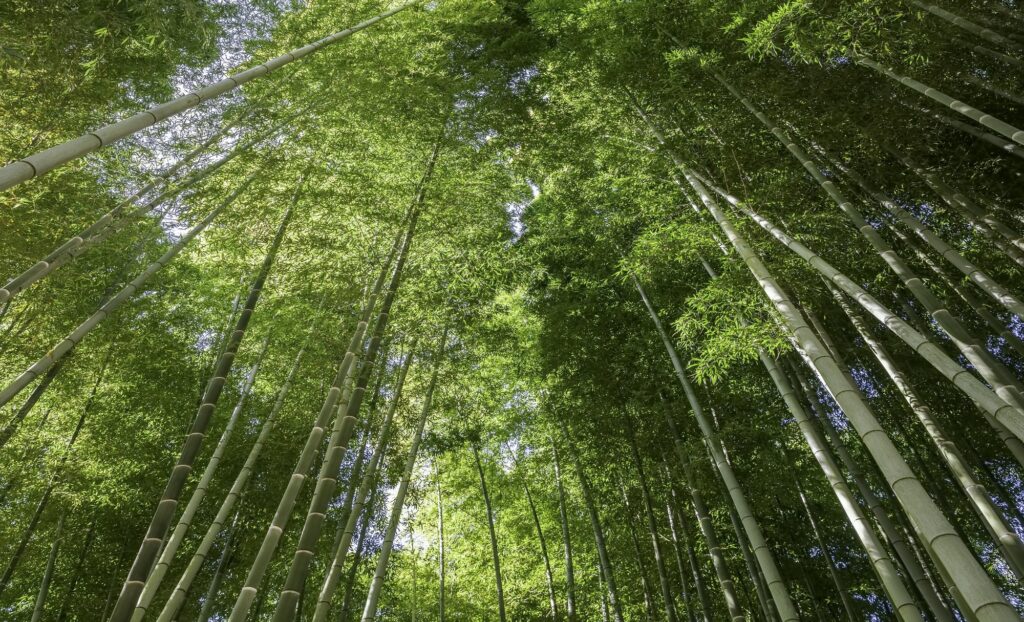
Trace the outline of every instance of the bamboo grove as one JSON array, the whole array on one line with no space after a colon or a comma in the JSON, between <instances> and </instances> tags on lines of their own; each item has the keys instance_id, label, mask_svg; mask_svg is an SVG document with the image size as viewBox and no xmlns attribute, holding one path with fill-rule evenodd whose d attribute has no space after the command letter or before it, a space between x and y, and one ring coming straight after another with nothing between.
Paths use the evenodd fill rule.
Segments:
<instances>
[{"instance_id":1,"label":"bamboo grove","mask_svg":"<svg viewBox=\"0 0 1024 622\"><path fill-rule=\"evenodd\" d=\"M3 620L454 621L1010 621L1024 617L1024 10L1016 0L787 1L369 0L88 0L50 3L16 0L0 7L0 614Z\"/></svg>"}]
</instances>

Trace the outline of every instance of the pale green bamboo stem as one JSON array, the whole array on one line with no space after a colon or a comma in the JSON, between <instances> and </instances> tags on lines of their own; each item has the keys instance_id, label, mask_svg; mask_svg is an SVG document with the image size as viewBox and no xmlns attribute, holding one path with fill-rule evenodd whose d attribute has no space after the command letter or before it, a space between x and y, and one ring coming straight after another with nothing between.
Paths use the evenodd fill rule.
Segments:
<instances>
[{"instance_id":1,"label":"pale green bamboo stem","mask_svg":"<svg viewBox=\"0 0 1024 622\"><path fill-rule=\"evenodd\" d=\"M915 110L921 111L938 120L944 124L959 130L974 137L979 140L988 144L1005 153L1024 159L1024 147L995 134L983 130L975 126L944 114L928 111L919 107L911 106Z\"/></svg>"},{"instance_id":2,"label":"pale green bamboo stem","mask_svg":"<svg viewBox=\"0 0 1024 622\"><path fill-rule=\"evenodd\" d=\"M989 211L983 208L967 196L947 184L937 175L919 164L904 153L896 152L893 148L888 148L889 152L899 159L902 164L916 174L920 178L951 207L966 218L975 228L984 233L987 226L989 234L997 233L1019 250L1024 249L1024 239L1021 235L999 220ZM1020 264L1024 261L1020 253L1010 254L1011 259ZM873 195L881 194L876 191L868 191Z\"/></svg>"},{"instance_id":3,"label":"pale green bamboo stem","mask_svg":"<svg viewBox=\"0 0 1024 622\"><path fill-rule=\"evenodd\" d=\"M65 520L65 513L62 511L60 515L47 560L40 586L32 613L31 622L40 622L43 617L45 606L53 576L60 544L62 540Z\"/></svg>"},{"instance_id":4,"label":"pale green bamboo stem","mask_svg":"<svg viewBox=\"0 0 1024 622\"><path fill-rule=\"evenodd\" d=\"M835 495L857 537L868 556L874 570L901 620L922 620L922 616L896 569L884 546L872 528L863 510L858 504L825 442L799 401L791 384L776 362L762 350L759 354L761 361L798 426Z\"/></svg>"},{"instance_id":5,"label":"pale green bamboo stem","mask_svg":"<svg viewBox=\"0 0 1024 622\"><path fill-rule=\"evenodd\" d=\"M907 0L913 5L951 24L985 40L1018 51L1024 51L1024 47L1012 40L998 33L973 22L935 5L917 0Z\"/></svg>"},{"instance_id":6,"label":"pale green bamboo stem","mask_svg":"<svg viewBox=\"0 0 1024 622\"><path fill-rule=\"evenodd\" d=\"M982 622L1019 620L1015 610L1010 606L960 537L932 500L909 468L856 389L843 375L831 356L803 319L798 309L751 248L739 234L699 181L691 175L686 177L696 189L715 220L733 245L781 316L787 329L806 352L837 402L848 417L925 542L929 542L937 564L942 565L949 574L953 585L962 586L969 608ZM688 172L682 162L678 162L679 169Z\"/></svg>"},{"instance_id":7,"label":"pale green bamboo stem","mask_svg":"<svg viewBox=\"0 0 1024 622\"><path fill-rule=\"evenodd\" d=\"M403 474L392 507L389 520L378 556L378 561L361 617L363 622L372 622L376 616L378 601L386 573L405 499L410 483L427 418L430 412L433 394L437 384L440 361L435 360L430 382L425 395L422 409L409 450ZM438 359L443 351L447 334L446 329L437 354Z\"/></svg>"},{"instance_id":8,"label":"pale green bamboo stem","mask_svg":"<svg viewBox=\"0 0 1024 622\"><path fill-rule=\"evenodd\" d=\"M715 187L716 192L720 192L734 205L791 250L796 253L830 281L837 285L949 380L969 397L981 409L993 417L1019 439L1024 439L1024 412L1005 401L951 358L943 351L901 318L892 312L853 281L811 251L807 247L796 241L731 195ZM693 180L700 183L698 174L692 173Z\"/></svg>"},{"instance_id":9,"label":"pale green bamboo stem","mask_svg":"<svg viewBox=\"0 0 1024 622\"><path fill-rule=\"evenodd\" d=\"M1015 57L1006 54L962 39L958 37L953 37L953 40L975 52L1016 67L1024 68L1024 61Z\"/></svg>"},{"instance_id":10,"label":"pale green bamboo stem","mask_svg":"<svg viewBox=\"0 0 1024 622\"><path fill-rule=\"evenodd\" d=\"M218 358L185 441L161 497L111 615L112 622L123 622L130 619L146 581L157 559L178 505L178 499L192 470L192 466L201 448L224 386L234 364L237 353L259 300L266 280L273 265L294 210L288 206L249 290L247 297L224 350Z\"/></svg>"},{"instance_id":11,"label":"pale green bamboo stem","mask_svg":"<svg viewBox=\"0 0 1024 622\"><path fill-rule=\"evenodd\" d=\"M311 428L270 525L247 575L229 618L229 622L240 622L246 619L257 594L259 587L279 544L296 503L298 495L309 473L315 454L336 411L336 407L343 393L343 384L347 390L350 377L354 375L356 357L361 348L366 329L387 275L404 236L404 232L399 232L375 282L370 295L362 310L345 355L339 366L317 418Z\"/></svg>"},{"instance_id":12,"label":"pale green bamboo stem","mask_svg":"<svg viewBox=\"0 0 1024 622\"><path fill-rule=\"evenodd\" d=\"M929 98L963 115L1019 144L1024 145L1024 131L997 118L951 97L946 94L909 77L898 74L891 69L883 66L866 56L860 55L855 57L856 62L868 67L885 76L924 95Z\"/></svg>"},{"instance_id":13,"label":"pale green bamboo stem","mask_svg":"<svg viewBox=\"0 0 1024 622\"><path fill-rule=\"evenodd\" d=\"M200 233L221 213L230 206L259 175L259 170L244 180L229 196L210 212L207 216L188 231L163 254L108 300L95 312L70 333L65 338L14 380L0 392L0 406L5 405L32 381L62 359L96 327L142 287L146 281L171 261Z\"/></svg>"},{"instance_id":14,"label":"pale green bamboo stem","mask_svg":"<svg viewBox=\"0 0 1024 622\"><path fill-rule=\"evenodd\" d=\"M401 367L397 378L393 397L381 425L378 439L370 458L365 467L359 487L355 492L351 508L348 514L343 533L333 556L332 561L319 594L313 617L313 622L323 622L328 619L332 600L338 588L348 552L358 520L362 514L367 497L377 477L379 466L390 440L392 423L400 401L406 377L413 360L411 349Z\"/></svg>"},{"instance_id":15,"label":"pale green bamboo stem","mask_svg":"<svg viewBox=\"0 0 1024 622\"><path fill-rule=\"evenodd\" d=\"M110 226L134 201L167 182L170 177L209 148L214 142L225 134L233 124L229 124L221 128L176 163L161 173L156 178L122 201L77 235L67 240L41 260L6 283L0 290L0 303L5 303L32 284L43 278L93 245L92 238ZM133 212L133 216L140 213L148 212L166 197L166 194L161 194Z\"/></svg>"},{"instance_id":16,"label":"pale green bamboo stem","mask_svg":"<svg viewBox=\"0 0 1024 622\"><path fill-rule=\"evenodd\" d=\"M255 362L243 381L238 400L230 415L223 431L198 483L162 551L157 562L146 581L131 619L134 622L141 622L161 585L187 532L190 527L211 484L214 475L223 457L236 425L250 393L270 343L269 334L265 339Z\"/></svg>"},{"instance_id":17,"label":"pale green bamboo stem","mask_svg":"<svg viewBox=\"0 0 1024 622\"><path fill-rule=\"evenodd\" d=\"M845 445L826 414L818 411L818 400L802 370L789 361L791 370L805 397L805 403L810 407L810 414L814 416L820 424L826 435L832 442L835 453L851 478L868 508L871 512L881 532L900 560L914 586L921 595L928 609L937 622L953 622L954 618L939 596L936 586L932 583L923 565L903 535L887 514L879 498L867 483L859 467L847 450ZM827 444L823 449L828 450Z\"/></svg>"},{"instance_id":18,"label":"pale green bamboo stem","mask_svg":"<svg viewBox=\"0 0 1024 622\"><path fill-rule=\"evenodd\" d=\"M438 151L435 146L414 203L401 249L376 322L375 329L368 344L363 366L350 402L346 405L344 416L337 419L329 441L328 450L323 462L289 570L272 619L276 622L287 622L294 619L306 581L310 564L316 549L328 506L337 484L337 475L346 450L349 437L357 419L366 388L375 366L381 341L388 324L390 312L399 286L413 237L426 184L429 180Z\"/></svg>"},{"instance_id":19,"label":"pale green bamboo stem","mask_svg":"<svg viewBox=\"0 0 1024 622\"><path fill-rule=\"evenodd\" d=\"M954 442L947 437L933 417L931 411L918 396L909 379L897 365L883 345L871 335L863 319L850 305L839 291L830 286L830 290L856 329L923 427L958 484L967 496L974 510L1005 556L1008 565L1019 582L1024 574L1024 544L1006 523L1001 511L993 504L984 487L979 482Z\"/></svg>"},{"instance_id":20,"label":"pale green bamboo stem","mask_svg":"<svg viewBox=\"0 0 1024 622\"><path fill-rule=\"evenodd\" d=\"M725 458L720 441L704 412L672 342L649 298L638 280L633 275L632 280L660 336L673 367L708 446L716 467L724 481L731 500L740 518L773 598L777 610L783 622L796 621L799 617L771 551L751 510L736 476Z\"/></svg>"},{"instance_id":21,"label":"pale green bamboo stem","mask_svg":"<svg viewBox=\"0 0 1024 622\"><path fill-rule=\"evenodd\" d=\"M222 502L217 513L158 617L158 622L172 622L178 614L194 581L211 551L216 539L244 490L276 421L300 367L306 348L305 342L300 349L285 379L278 392L273 406L231 487Z\"/></svg>"},{"instance_id":22,"label":"pale green bamboo stem","mask_svg":"<svg viewBox=\"0 0 1024 622\"><path fill-rule=\"evenodd\" d=\"M697 487L691 462L683 445L683 441L669 410L667 402L663 402L665 420L673 439L673 444L680 466L683 471L685 483L691 494L691 500L697 522L707 546L728 613L729 619L735 622L746 620L736 593L735 585L725 561L709 512L702 495ZM698 587L701 598L705 620L711 619L713 615L706 597ZM695 579L699 579L699 569L694 567Z\"/></svg>"},{"instance_id":23,"label":"pale green bamboo stem","mask_svg":"<svg viewBox=\"0 0 1024 622\"><path fill-rule=\"evenodd\" d=\"M202 102L217 98L247 83L328 46L416 4L420 0L412 0L357 24L219 81L118 122L100 128L75 139L18 160L0 168L0 190L7 189L32 178L40 176L53 169L153 125L163 120L177 115L198 105Z\"/></svg>"}]
</instances>

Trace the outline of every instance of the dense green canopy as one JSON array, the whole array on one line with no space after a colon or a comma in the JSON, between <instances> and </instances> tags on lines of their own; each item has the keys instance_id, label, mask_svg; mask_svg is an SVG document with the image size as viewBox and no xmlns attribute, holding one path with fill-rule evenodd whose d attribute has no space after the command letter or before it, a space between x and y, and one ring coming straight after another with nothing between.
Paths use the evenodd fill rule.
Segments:
<instances>
[{"instance_id":1,"label":"dense green canopy","mask_svg":"<svg viewBox=\"0 0 1024 622\"><path fill-rule=\"evenodd\" d=\"M0 6L0 447L0 618L12 620L590 620L686 622L728 620L1016 620L1024 613L1024 10L1017 0L940 1L438 0L386 5L374 0L13 1Z\"/></svg>"}]
</instances>

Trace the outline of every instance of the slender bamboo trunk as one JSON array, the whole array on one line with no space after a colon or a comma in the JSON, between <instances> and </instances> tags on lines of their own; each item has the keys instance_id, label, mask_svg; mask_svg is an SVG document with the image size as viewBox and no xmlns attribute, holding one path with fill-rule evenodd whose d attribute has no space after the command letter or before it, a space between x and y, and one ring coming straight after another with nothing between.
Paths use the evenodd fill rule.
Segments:
<instances>
[{"instance_id":1,"label":"slender bamboo trunk","mask_svg":"<svg viewBox=\"0 0 1024 622\"><path fill-rule=\"evenodd\" d=\"M273 518L230 614L229 622L240 622L246 619L257 594L259 585L269 566L296 503L298 495L312 466L316 452L325 434L325 430L336 410L336 406L343 393L342 385L347 385L347 380L354 374L356 357L361 348L366 329L392 263L398 253L406 232L399 232L375 282L370 295L362 310L345 355L339 365L330 389L325 398L319 414L308 435Z\"/></svg>"},{"instance_id":2,"label":"slender bamboo trunk","mask_svg":"<svg viewBox=\"0 0 1024 622\"><path fill-rule=\"evenodd\" d=\"M954 36L953 40L959 44L977 53L999 61L1012 66L1020 68L1024 68L1024 61L1018 58L993 49L976 44Z\"/></svg>"},{"instance_id":3,"label":"slender bamboo trunk","mask_svg":"<svg viewBox=\"0 0 1024 622\"><path fill-rule=\"evenodd\" d=\"M436 482L436 492L438 523L438 565L439 587L438 596L439 622L445 622L445 548L444 529L443 506L440 472L438 467L435 472Z\"/></svg>"},{"instance_id":4,"label":"slender bamboo trunk","mask_svg":"<svg viewBox=\"0 0 1024 622\"><path fill-rule=\"evenodd\" d=\"M362 522L357 538L352 561L346 581L346 587L339 619L340 622L348 622L351 616L354 591L356 586L358 570L366 552L367 543L366 538L367 532L373 517L373 512L380 489L374 485L370 493L367 504L369 511Z\"/></svg>"},{"instance_id":5,"label":"slender bamboo trunk","mask_svg":"<svg viewBox=\"0 0 1024 622\"><path fill-rule=\"evenodd\" d=\"M716 468L725 482L732 503L738 513L773 598L774 604L783 622L797 621L799 617L775 561L736 477L731 467L725 459L720 440L706 415L686 374L684 366L669 336L642 286L634 276L632 280L643 301L668 354L674 369L714 460Z\"/></svg>"},{"instance_id":6,"label":"slender bamboo trunk","mask_svg":"<svg viewBox=\"0 0 1024 622\"><path fill-rule=\"evenodd\" d=\"M712 621L713 611L710 598L705 585L701 568L695 553L693 539L688 525L679 507L680 502L674 486L670 490L677 523L683 536L683 543L686 549L687 558L694 580L694 584L701 607L700 612L700 619L704 622Z\"/></svg>"},{"instance_id":7,"label":"slender bamboo trunk","mask_svg":"<svg viewBox=\"0 0 1024 622\"><path fill-rule=\"evenodd\" d=\"M1024 104L1024 97L1001 88L989 81L978 77L970 73L965 73L960 76L966 82L997 96L1007 100L1019 106Z\"/></svg>"},{"instance_id":8,"label":"slender bamboo trunk","mask_svg":"<svg viewBox=\"0 0 1024 622\"><path fill-rule=\"evenodd\" d=\"M833 295L842 307L858 332L921 424L957 483L966 495L977 515L1004 555L1007 564L1019 581L1024 574L1024 544L1016 533L1007 524L1001 512L994 504L953 441L949 439L933 417L931 411L918 396L906 374L897 365L883 345L872 336L864 322L837 290L830 288Z\"/></svg>"},{"instance_id":9,"label":"slender bamboo trunk","mask_svg":"<svg viewBox=\"0 0 1024 622\"><path fill-rule=\"evenodd\" d=\"M822 534L817 521L804 492L802 484L793 464L789 463L787 467L792 474L799 498L815 538L819 546L840 599L847 620L853 622L858 619L855 613L856 608L832 558L832 554ZM921 620L920 612L916 619ZM900 611L899 607L895 607L898 613ZM869 528L865 523L865 528Z\"/></svg>"},{"instance_id":10,"label":"slender bamboo trunk","mask_svg":"<svg viewBox=\"0 0 1024 622\"><path fill-rule=\"evenodd\" d=\"M666 502L666 514L673 546L673 550L680 582L682 600L686 613L687 622L696 622L693 604L687 583L681 551L673 514L671 502Z\"/></svg>"},{"instance_id":11,"label":"slender bamboo trunk","mask_svg":"<svg viewBox=\"0 0 1024 622\"><path fill-rule=\"evenodd\" d=\"M992 130L1019 144L1024 145L1024 131L997 118L952 97L936 89L907 76L901 75L889 68L882 66L869 57L860 54L854 59L860 64L870 68L894 81L914 90L940 104L955 111Z\"/></svg>"},{"instance_id":12,"label":"slender bamboo trunk","mask_svg":"<svg viewBox=\"0 0 1024 622\"><path fill-rule=\"evenodd\" d=\"M340 31L260 64L118 122L104 126L75 139L18 160L0 168L0 190L6 189L38 176L121 139L132 135L165 119L172 117L197 106L202 102L217 98L252 80L267 74L330 45L416 4L418 0L400 5L344 30Z\"/></svg>"},{"instance_id":13,"label":"slender bamboo trunk","mask_svg":"<svg viewBox=\"0 0 1024 622\"><path fill-rule=\"evenodd\" d=\"M978 407L993 417L1019 439L1024 439L1024 412L1003 399L972 375L966 373L963 367L947 355L944 351L883 305L851 279L837 270L812 251L786 234L770 222L733 197L728 200L732 203L785 246L797 254L829 281L837 285L921 356L975 402ZM692 174L692 181L704 188L697 174ZM707 200L714 203L709 194ZM732 197L723 191L724 195Z\"/></svg>"},{"instance_id":14,"label":"slender bamboo trunk","mask_svg":"<svg viewBox=\"0 0 1024 622\"><path fill-rule=\"evenodd\" d=\"M345 527L351 514L358 485L363 479L366 455L381 393L381 389L387 369L387 365L381 365L379 369L371 393L371 400L368 406L367 415L363 424L361 445L351 468L348 485L344 498L344 503L340 509L338 515L334 541L330 553L330 558L334 559L337 555L345 532ZM389 361L389 347L385 346L380 360Z\"/></svg>"},{"instance_id":15,"label":"slender bamboo trunk","mask_svg":"<svg viewBox=\"0 0 1024 622\"><path fill-rule=\"evenodd\" d=\"M556 486L558 495L559 516L563 543L566 578L566 617L568 622L577 622L576 598L572 546L568 521L566 497L561 475L561 468L556 444L552 438L551 442Z\"/></svg>"},{"instance_id":16,"label":"slender bamboo trunk","mask_svg":"<svg viewBox=\"0 0 1024 622\"><path fill-rule=\"evenodd\" d=\"M623 500L626 511L624 522L626 526L641 582L641 591L643 599L646 622L652 622L656 616L653 592L647 574L647 569L632 518L634 514L624 485L620 477L618 484Z\"/></svg>"},{"instance_id":17,"label":"slender bamboo trunk","mask_svg":"<svg viewBox=\"0 0 1024 622\"><path fill-rule=\"evenodd\" d=\"M664 414L666 422L672 436L677 457L684 474L686 485L690 492L692 503L698 524L708 548L712 562L724 599L730 620L736 621L745 620L735 589L735 585L729 572L703 497L696 485L692 465L684 447L682 438L671 414L667 402L663 397ZM702 607L705 619L711 619L713 615L706 597L702 595ZM700 576L695 567L695 576Z\"/></svg>"},{"instance_id":18,"label":"slender bamboo trunk","mask_svg":"<svg viewBox=\"0 0 1024 622\"><path fill-rule=\"evenodd\" d=\"M676 622L677 618L672 592L657 529L657 520L654 513L653 503L634 432L632 422L628 423L630 448L635 467L637 471L648 523L648 529L651 540L663 598L665 602L666 622Z\"/></svg>"},{"instance_id":19,"label":"slender bamboo trunk","mask_svg":"<svg viewBox=\"0 0 1024 622\"><path fill-rule=\"evenodd\" d=\"M930 111L914 106L909 107L926 114L946 125L972 136L978 140L988 144L1002 152L1024 159L1024 147L995 134L983 130L973 125L937 112Z\"/></svg>"},{"instance_id":20,"label":"slender bamboo trunk","mask_svg":"<svg viewBox=\"0 0 1024 622\"><path fill-rule=\"evenodd\" d=\"M234 123L225 125L177 162L130 196L124 199L89 226L63 243L29 268L11 279L0 290L0 303L9 304L12 298L35 282L47 276L60 267L111 236L132 221L151 211L157 206L207 177L240 153L247 150L282 126L283 122L266 132L259 133L259 139L246 141L232 150L226 155L180 183L176 184L174 189L166 191L130 210L135 201L168 182L173 175L206 151L232 127Z\"/></svg>"},{"instance_id":21,"label":"slender bamboo trunk","mask_svg":"<svg viewBox=\"0 0 1024 622\"><path fill-rule=\"evenodd\" d=\"M897 571L885 548L871 527L864 512L849 489L826 443L797 398L791 383L774 360L763 351L759 353L762 362L796 422L825 477L836 496L854 532L857 536L899 617L904 620L921 620L921 615ZM853 615L847 603L843 602L848 614Z\"/></svg>"},{"instance_id":22,"label":"slender bamboo trunk","mask_svg":"<svg viewBox=\"0 0 1024 622\"><path fill-rule=\"evenodd\" d=\"M610 615L608 603L607 593L604 586L603 569L599 565L597 573L598 581L598 590L600 601L600 609L603 622L610 622Z\"/></svg>"},{"instance_id":23,"label":"slender bamboo trunk","mask_svg":"<svg viewBox=\"0 0 1024 622\"><path fill-rule=\"evenodd\" d=\"M110 315L143 286L149 278L176 257L179 253L244 191L258 175L258 171L245 180L226 198L203 219L189 230L160 257L149 265L145 270L107 301L94 313L77 327L65 338L0 392L0 406L6 404L32 381L70 353L74 347L100 323Z\"/></svg>"},{"instance_id":24,"label":"slender bamboo trunk","mask_svg":"<svg viewBox=\"0 0 1024 622\"><path fill-rule=\"evenodd\" d=\"M104 379L114 352L116 342L112 339L100 367L95 380L77 421L76 426L65 445L64 450L42 495L37 503L19 542L11 556L0 579L0 595L6 590L32 538L53 493L60 482L60 478L65 464L72 454L72 450L85 424L95 399L98 390Z\"/></svg>"},{"instance_id":25,"label":"slender bamboo trunk","mask_svg":"<svg viewBox=\"0 0 1024 622\"><path fill-rule=\"evenodd\" d=\"M224 386L234 364L236 355L262 293L263 287L272 267L293 213L293 206L288 206L257 274L250 287L246 300L227 345L217 362L178 458L159 501L144 539L138 551L111 616L112 622L123 622L131 618L166 535L178 504L178 499L192 470L193 463L200 450Z\"/></svg>"},{"instance_id":26,"label":"slender bamboo trunk","mask_svg":"<svg viewBox=\"0 0 1024 622\"><path fill-rule=\"evenodd\" d=\"M215 570L203 599L197 622L207 622L213 612L213 606L223 579L225 568L234 557L234 541L236 536L237 524L240 511L237 511L227 532L224 545L216 565Z\"/></svg>"},{"instance_id":27,"label":"slender bamboo trunk","mask_svg":"<svg viewBox=\"0 0 1024 622\"><path fill-rule=\"evenodd\" d=\"M159 555L158 560L146 580L131 618L132 622L141 622L161 585L189 528L192 524L210 486L217 468L222 460L238 420L243 410L271 341L269 334L264 340L257 358L243 382L237 402L230 415L220 438L183 512Z\"/></svg>"},{"instance_id":28,"label":"slender bamboo trunk","mask_svg":"<svg viewBox=\"0 0 1024 622\"><path fill-rule=\"evenodd\" d=\"M475 463L480 481L482 494L485 505L488 529L490 539L492 558L495 576L495 585L498 609L498 617L501 622L506 622L507 618L505 605L503 585L500 563L499 549L494 526L493 510L484 472L479 456L478 447L473 443L472 448ZM364 621L368 619L364 613Z\"/></svg>"},{"instance_id":29,"label":"slender bamboo trunk","mask_svg":"<svg viewBox=\"0 0 1024 622\"><path fill-rule=\"evenodd\" d=\"M210 552L219 534L247 485L256 463L272 431L299 369L306 350L306 346L315 324L311 324L310 328L283 383L279 389L273 406L244 462L210 525L158 617L158 622L172 622L185 602L185 599Z\"/></svg>"},{"instance_id":30,"label":"slender bamboo trunk","mask_svg":"<svg viewBox=\"0 0 1024 622\"><path fill-rule=\"evenodd\" d=\"M996 236L1012 244L1011 248L1001 247L1008 256L1020 265L1024 260L1021 252L1024 248L1024 237L1008 225L997 219L996 215L948 184L940 177L905 154L883 143L889 153L898 159L902 165L919 177L936 194L948 205L970 223L972 227L993 241L997 241ZM871 186L870 182L858 176L853 178L875 197L882 194Z\"/></svg>"},{"instance_id":31,"label":"slender bamboo trunk","mask_svg":"<svg viewBox=\"0 0 1024 622\"><path fill-rule=\"evenodd\" d=\"M538 542L545 568L545 573L547 584L550 608L552 619L557 622L558 618L558 611L552 570L546 542L541 525L535 504L530 491L528 482L524 480L524 489L527 501L538 537Z\"/></svg>"},{"instance_id":32,"label":"slender bamboo trunk","mask_svg":"<svg viewBox=\"0 0 1024 622\"><path fill-rule=\"evenodd\" d=\"M982 620L1015 620L1017 615L932 500L928 496L920 482L909 468L856 389L843 375L820 341L806 324L796 307L753 250L739 234L698 180L690 174L686 177L698 192L712 216L729 239L781 316L787 330L808 354L815 368L859 435L914 523L922 539L931 543L937 564L949 571L953 585L971 586L968 607ZM688 171L680 160L676 162L685 175Z\"/></svg>"},{"instance_id":33,"label":"slender bamboo trunk","mask_svg":"<svg viewBox=\"0 0 1024 622\"><path fill-rule=\"evenodd\" d=\"M388 523L378 556L378 561L375 573L372 579L362 616L362 622L372 622L376 616L378 601L392 550L406 496L410 483L426 421L430 412L433 393L436 387L441 362L439 358L443 353L447 338L447 330L445 330L434 363L434 367L424 400L422 409L409 450L403 474L396 493Z\"/></svg>"},{"instance_id":34,"label":"slender bamboo trunk","mask_svg":"<svg viewBox=\"0 0 1024 622\"><path fill-rule=\"evenodd\" d=\"M910 4L972 34L985 40L1024 53L1024 47L1012 40L933 4L914 0L909 0Z\"/></svg>"},{"instance_id":35,"label":"slender bamboo trunk","mask_svg":"<svg viewBox=\"0 0 1024 622\"><path fill-rule=\"evenodd\" d=\"M967 306L973 310L984 322L992 333L1000 337L1023 358L1024 356L1024 341L1010 330L1007 324L1001 320L986 307L985 303L978 298L966 287L954 279L926 253L896 227L887 228L921 260L936 277L942 281L947 288L955 292Z\"/></svg>"},{"instance_id":36,"label":"slender bamboo trunk","mask_svg":"<svg viewBox=\"0 0 1024 622\"><path fill-rule=\"evenodd\" d=\"M78 557L70 573L70 578L64 594L60 608L56 617L57 622L64 622L68 617L76 588L96 535L96 521L93 520L90 525L80 552Z\"/></svg>"},{"instance_id":37,"label":"slender bamboo trunk","mask_svg":"<svg viewBox=\"0 0 1024 622\"><path fill-rule=\"evenodd\" d=\"M63 534L65 519L65 513L62 511L58 520L57 526L44 571L35 603L31 619L31 622L39 622L42 620L50 585L52 581L57 557Z\"/></svg>"},{"instance_id":38,"label":"slender bamboo trunk","mask_svg":"<svg viewBox=\"0 0 1024 622\"><path fill-rule=\"evenodd\" d=\"M929 579L924 567L901 532L887 514L878 497L867 483L863 474L825 413L819 411L817 399L806 376L801 369L790 362L791 370L805 397L806 402L831 441L836 453L859 492L883 534L896 554L914 586L921 595L928 609L937 622L953 622L953 617L939 595L937 590ZM822 447L827 453L827 444Z\"/></svg>"},{"instance_id":39,"label":"slender bamboo trunk","mask_svg":"<svg viewBox=\"0 0 1024 622\"><path fill-rule=\"evenodd\" d=\"M20 425L25 419L42 396L52 383L66 360L59 361L47 370L41 381L36 386L25 401L18 409L14 416L5 426L0 432L0 448L1 450L14 435Z\"/></svg>"},{"instance_id":40,"label":"slender bamboo trunk","mask_svg":"<svg viewBox=\"0 0 1024 622\"><path fill-rule=\"evenodd\" d=\"M584 471L577 451L571 440L567 426L563 418L558 418L564 440L569 450L576 474L579 481L594 534L601 573L607 584L607 593L610 604L611 614L616 622L624 622L623 612L613 572L611 560L606 546L605 535L595 503L590 483Z\"/></svg>"},{"instance_id":41,"label":"slender bamboo trunk","mask_svg":"<svg viewBox=\"0 0 1024 622\"><path fill-rule=\"evenodd\" d=\"M391 438L391 429L394 417L401 399L404 385L408 372L413 360L414 341L407 356L400 369L395 384L393 397L381 425L379 437L364 471L360 484L354 495L344 528L319 594L313 617L314 622L322 622L328 619L330 606L339 584L352 538L358 520L362 514L367 496L377 480L380 465Z\"/></svg>"},{"instance_id":42,"label":"slender bamboo trunk","mask_svg":"<svg viewBox=\"0 0 1024 622\"><path fill-rule=\"evenodd\" d=\"M368 346L363 366L350 401L345 409L344 417L337 417L329 442L329 449L324 459L300 535L298 544L272 619L275 622L289 622L294 619L300 589L305 584L311 562L314 556L328 506L337 484L337 474L346 451L349 438L358 416L367 386L376 363L381 340L388 325L391 309L399 286L420 211L424 203L426 194L441 147L440 139L434 145L419 183L409 219L409 225L398 260L379 313L376 326Z\"/></svg>"}]
</instances>

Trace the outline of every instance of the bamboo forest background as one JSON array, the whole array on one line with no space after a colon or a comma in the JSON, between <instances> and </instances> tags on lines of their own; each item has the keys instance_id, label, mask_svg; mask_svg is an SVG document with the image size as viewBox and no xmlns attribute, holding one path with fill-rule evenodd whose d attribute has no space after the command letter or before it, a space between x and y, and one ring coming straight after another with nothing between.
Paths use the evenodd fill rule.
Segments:
<instances>
[{"instance_id":1,"label":"bamboo forest background","mask_svg":"<svg viewBox=\"0 0 1024 622\"><path fill-rule=\"evenodd\" d=\"M342 620L788 621L873 620L989 622L1020 619L1024 611L1024 11L1018 0L632 0L434 0L385 5L378 0L13 0L0 5L0 618L6 620Z\"/></svg>"}]
</instances>

